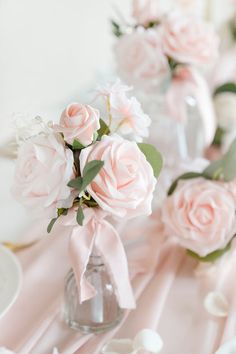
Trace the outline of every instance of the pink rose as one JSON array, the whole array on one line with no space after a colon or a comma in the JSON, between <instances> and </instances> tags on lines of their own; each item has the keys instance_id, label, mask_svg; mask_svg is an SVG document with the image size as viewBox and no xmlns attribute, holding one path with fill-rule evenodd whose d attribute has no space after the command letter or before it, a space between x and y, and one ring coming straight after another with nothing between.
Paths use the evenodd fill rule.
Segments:
<instances>
[{"instance_id":1,"label":"pink rose","mask_svg":"<svg viewBox=\"0 0 236 354\"><path fill-rule=\"evenodd\" d=\"M158 84L168 72L168 65L167 60L162 50L162 43L160 31L151 29L147 30L140 28L138 30L130 34L123 35L118 41L115 48L115 52L117 60L118 68L121 74L127 82L137 85L150 87Z\"/></svg>"},{"instance_id":2,"label":"pink rose","mask_svg":"<svg viewBox=\"0 0 236 354\"><path fill-rule=\"evenodd\" d=\"M168 235L176 238L180 245L194 252L203 257L216 250L222 249L227 245L234 235L236 230L235 213L235 203L232 197L223 184L199 178L192 180L184 181L180 182L176 191L169 197L164 202L162 210L162 218Z\"/></svg>"},{"instance_id":3,"label":"pink rose","mask_svg":"<svg viewBox=\"0 0 236 354\"><path fill-rule=\"evenodd\" d=\"M163 11L161 11L161 9L160 5L157 0L133 0L133 16L139 25L147 25L151 22L155 22L156 21L163 15Z\"/></svg>"},{"instance_id":4,"label":"pink rose","mask_svg":"<svg viewBox=\"0 0 236 354\"><path fill-rule=\"evenodd\" d=\"M62 113L60 121L60 125L55 125L54 127L55 131L63 133L66 143L72 144L75 139L85 146L91 144L93 140L94 134L100 127L99 119L100 115L99 110L95 109L88 105L84 105L76 103L72 103L66 107L66 108Z\"/></svg>"},{"instance_id":5,"label":"pink rose","mask_svg":"<svg viewBox=\"0 0 236 354\"><path fill-rule=\"evenodd\" d=\"M71 150L65 148L64 142L59 134L51 134L49 135L39 135L27 140L20 148L16 167L14 183L12 191L16 199L20 201L26 207L38 210L42 212L46 211L49 217L53 217L57 215L57 208L66 207L71 207L73 200L71 197L71 189L66 185L74 176L73 164L74 164L73 154Z\"/></svg>"},{"instance_id":6,"label":"pink rose","mask_svg":"<svg viewBox=\"0 0 236 354\"><path fill-rule=\"evenodd\" d=\"M125 140L116 134L112 136L103 136L102 140L91 146L82 150L80 157L80 167L82 172L87 162L94 160L100 160L104 161L104 166L92 182L87 188L88 191L101 208L114 216L121 217L130 218L143 215L149 215L151 212L151 203L153 198L153 194L156 183L152 168L139 148L136 143Z\"/></svg>"},{"instance_id":7,"label":"pink rose","mask_svg":"<svg viewBox=\"0 0 236 354\"><path fill-rule=\"evenodd\" d=\"M163 49L166 55L180 63L189 64L206 64L217 58L219 41L212 27L208 24L196 17L187 17L175 12L169 15L163 22L162 28L163 36Z\"/></svg>"}]
</instances>

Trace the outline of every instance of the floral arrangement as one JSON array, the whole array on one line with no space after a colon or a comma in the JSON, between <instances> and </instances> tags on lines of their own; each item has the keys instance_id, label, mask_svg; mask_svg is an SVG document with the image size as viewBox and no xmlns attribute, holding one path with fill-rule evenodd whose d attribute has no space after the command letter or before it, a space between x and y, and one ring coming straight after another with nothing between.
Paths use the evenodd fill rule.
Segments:
<instances>
[{"instance_id":1,"label":"floral arrangement","mask_svg":"<svg viewBox=\"0 0 236 354\"><path fill-rule=\"evenodd\" d=\"M206 22L198 16L186 14L182 11L162 11L159 3L154 0L133 0L133 23L121 25L113 20L113 32L117 38L114 48L114 52L117 63L117 70L120 76L127 82L133 85L144 102L146 98L145 93L154 93L153 102L157 94L162 95L163 109L167 118L170 118L182 127L188 123L189 112L195 109L200 118L199 129L203 130L203 149L212 143L216 129L215 122L215 114L210 90L203 73L217 60L219 47L219 39L212 25Z\"/></svg>"},{"instance_id":2,"label":"floral arrangement","mask_svg":"<svg viewBox=\"0 0 236 354\"><path fill-rule=\"evenodd\" d=\"M176 68L180 66L198 66L210 64L217 58L218 52L219 40L212 26L195 16L187 15L179 11L171 11L167 13L163 13L157 1L153 0L139 1L141 0L133 0L133 12L134 24L121 26L115 21L112 22L114 34L119 38L115 46L115 52L117 60L119 72L126 81L139 86L145 85L151 87L156 85L163 81L163 78L176 74Z\"/></svg>"},{"instance_id":3,"label":"floral arrangement","mask_svg":"<svg viewBox=\"0 0 236 354\"><path fill-rule=\"evenodd\" d=\"M222 255L225 251L229 250L232 241L236 233L236 218L235 216L236 204L235 183L236 175L235 163L236 159L236 141L235 139L226 154L220 159L211 163L201 172L187 172L176 179L171 186L168 192L168 196L165 200L161 212L161 217L165 227L165 233L171 237L174 237L181 246L187 249L189 254L202 261L213 261Z\"/></svg>"},{"instance_id":4,"label":"floral arrangement","mask_svg":"<svg viewBox=\"0 0 236 354\"><path fill-rule=\"evenodd\" d=\"M80 290L80 296L81 302L95 295L93 289L83 280L84 274L84 267L95 244L109 265L118 291L121 307L134 307L131 293L125 254L119 236L111 223L106 219L113 216L117 220L122 220L150 214L156 179L160 172L162 164L161 156L153 146L142 142L143 138L148 136L149 117L143 112L140 103L133 97L128 96L130 88L124 85L119 80L115 83L96 89L96 98L101 97L108 117L101 119L99 110L87 104L73 103L68 105L62 113L59 124L46 124L38 118L33 121L27 134L21 126L20 144L13 188L13 194L23 205L40 213L42 212L52 218L48 226L48 233L52 230L54 224L60 218L63 225L70 227L71 231L70 246L70 251L72 263ZM110 256L111 244L116 251L115 257ZM123 277L120 278L116 262L119 258L119 269Z\"/></svg>"}]
</instances>

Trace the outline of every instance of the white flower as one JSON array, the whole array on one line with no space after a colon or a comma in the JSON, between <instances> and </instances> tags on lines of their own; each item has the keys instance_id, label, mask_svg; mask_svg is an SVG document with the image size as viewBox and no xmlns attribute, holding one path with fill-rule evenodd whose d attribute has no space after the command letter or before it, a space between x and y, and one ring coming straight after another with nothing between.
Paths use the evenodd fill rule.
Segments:
<instances>
[{"instance_id":1,"label":"white flower","mask_svg":"<svg viewBox=\"0 0 236 354\"><path fill-rule=\"evenodd\" d=\"M109 119L110 119L109 123L111 131L116 132L130 140L134 140L138 142L142 142L143 138L149 137L149 127L151 123L150 117L143 112L140 102L134 97L128 97L127 94L128 91L132 90L132 88L121 83L122 82L118 79L115 83L111 83L97 88L97 97L99 96L104 98Z\"/></svg>"},{"instance_id":2,"label":"white flower","mask_svg":"<svg viewBox=\"0 0 236 354\"><path fill-rule=\"evenodd\" d=\"M218 317L226 317L228 314L229 309L229 305L227 300L225 296L222 293L218 292L214 291L216 292L212 292L208 293L204 300L204 306L207 311L212 315Z\"/></svg>"},{"instance_id":3,"label":"white flower","mask_svg":"<svg viewBox=\"0 0 236 354\"><path fill-rule=\"evenodd\" d=\"M113 120L112 125L115 130L117 126L117 132L121 135L125 137L130 140L134 140L138 142L142 142L143 138L147 138L149 135L149 127L151 123L151 120L149 116L143 112L141 105L138 100L134 97L128 98L124 96L117 96L113 95L110 101L111 103L111 113Z\"/></svg>"},{"instance_id":4,"label":"white flower","mask_svg":"<svg viewBox=\"0 0 236 354\"><path fill-rule=\"evenodd\" d=\"M114 82L107 83L104 85L100 85L96 88L95 92L97 92L97 95L100 96L104 96L109 97L114 94L115 95L121 95L125 94L133 89L131 86L128 86L122 83L120 79L119 78Z\"/></svg>"},{"instance_id":5,"label":"white flower","mask_svg":"<svg viewBox=\"0 0 236 354\"><path fill-rule=\"evenodd\" d=\"M214 353L217 354L236 354L236 336L232 338L232 339L225 343Z\"/></svg>"},{"instance_id":6,"label":"white flower","mask_svg":"<svg viewBox=\"0 0 236 354\"><path fill-rule=\"evenodd\" d=\"M31 119L27 116L22 114L19 114L15 115L14 123L16 128L16 139L19 145L23 140L23 142L35 136L42 134L49 134L51 131L50 122L46 123L41 117L37 116L35 118Z\"/></svg>"},{"instance_id":7,"label":"white flower","mask_svg":"<svg viewBox=\"0 0 236 354\"><path fill-rule=\"evenodd\" d=\"M102 350L102 354L137 354L143 350L151 354L159 353L162 350L163 344L162 340L159 335L155 332L149 329L143 329L136 335L133 341L129 339L114 339L105 345Z\"/></svg>"},{"instance_id":8,"label":"white flower","mask_svg":"<svg viewBox=\"0 0 236 354\"><path fill-rule=\"evenodd\" d=\"M215 107L218 123L219 126L226 131L231 131L236 129L236 93L226 92L216 95L216 96L214 100Z\"/></svg>"},{"instance_id":9,"label":"white flower","mask_svg":"<svg viewBox=\"0 0 236 354\"><path fill-rule=\"evenodd\" d=\"M57 348L55 346L53 349L53 353L51 354L59 354L59 352Z\"/></svg>"}]
</instances>

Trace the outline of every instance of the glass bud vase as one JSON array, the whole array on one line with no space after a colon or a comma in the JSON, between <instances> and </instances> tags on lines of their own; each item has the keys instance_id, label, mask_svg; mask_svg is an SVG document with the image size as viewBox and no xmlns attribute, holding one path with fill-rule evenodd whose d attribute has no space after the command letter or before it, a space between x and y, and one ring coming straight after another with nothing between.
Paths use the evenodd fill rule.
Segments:
<instances>
[{"instance_id":1,"label":"glass bud vase","mask_svg":"<svg viewBox=\"0 0 236 354\"><path fill-rule=\"evenodd\" d=\"M65 283L64 306L64 318L69 327L84 333L95 333L104 332L116 326L121 320L123 316L123 311L119 306L115 292L115 290L102 259L99 255L91 254L85 275L86 279L91 283L96 290L97 294L92 299L87 300L80 304L79 299L77 285L73 270L70 270L66 277Z\"/></svg>"},{"instance_id":2,"label":"glass bud vase","mask_svg":"<svg viewBox=\"0 0 236 354\"><path fill-rule=\"evenodd\" d=\"M150 116L152 122L150 128L150 133L147 141L158 148L165 160L165 166L173 167L180 162L185 162L203 155L204 147L204 138L202 118L196 101L192 96L186 96L184 100L184 104L186 108L187 118L187 122L185 123L177 122L174 118L170 117L167 111L166 100L167 87L162 88L146 93L142 91L137 91L136 95L139 99L143 106L144 111ZM176 102L177 107L180 102Z\"/></svg>"}]
</instances>

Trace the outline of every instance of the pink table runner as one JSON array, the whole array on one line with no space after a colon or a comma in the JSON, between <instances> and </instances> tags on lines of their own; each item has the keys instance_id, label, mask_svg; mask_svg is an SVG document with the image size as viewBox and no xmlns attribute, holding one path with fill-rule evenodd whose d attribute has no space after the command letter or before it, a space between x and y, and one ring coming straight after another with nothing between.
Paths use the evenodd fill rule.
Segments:
<instances>
[{"instance_id":1,"label":"pink table runner","mask_svg":"<svg viewBox=\"0 0 236 354\"><path fill-rule=\"evenodd\" d=\"M158 331L164 341L163 354L214 354L218 347L236 334L236 288L235 284L236 266L236 249L226 255L224 260L207 270L196 273L197 262L190 257L170 240L164 238L158 225L146 220L144 223L140 222L135 229L134 225L125 227L123 232L132 237L146 236L146 241L135 244L128 248L128 256L133 287L137 301L137 309L126 313L125 318L119 326L106 334L94 335L83 335L67 327L63 322L61 313L64 281L65 276L70 267L67 251L67 232L56 226L53 235L45 236L45 225L41 225L41 230L31 230L35 238L42 236L42 240L30 249L18 253L24 274L23 288L16 302L11 309L0 322L0 346L5 346L19 354L52 354L53 347L57 347L60 354L98 354L105 343L113 337L120 338L133 338L138 331L144 328L150 328ZM204 298L208 291L221 290L230 302L230 315L225 319L215 318L206 312L203 306Z\"/></svg>"}]
</instances>

